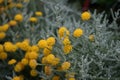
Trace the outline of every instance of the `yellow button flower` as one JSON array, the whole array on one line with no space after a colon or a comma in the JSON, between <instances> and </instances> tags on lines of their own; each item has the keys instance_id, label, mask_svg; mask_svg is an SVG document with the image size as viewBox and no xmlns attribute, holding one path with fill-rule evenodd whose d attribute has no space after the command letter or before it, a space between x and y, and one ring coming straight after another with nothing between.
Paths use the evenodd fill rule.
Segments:
<instances>
[{"instance_id":1,"label":"yellow button flower","mask_svg":"<svg viewBox=\"0 0 120 80\"><path fill-rule=\"evenodd\" d=\"M0 59L3 60L7 59L7 53L3 52L0 52Z\"/></svg>"},{"instance_id":2,"label":"yellow button flower","mask_svg":"<svg viewBox=\"0 0 120 80\"><path fill-rule=\"evenodd\" d=\"M18 23L14 20L11 20L9 23L10 26L16 26L17 24Z\"/></svg>"},{"instance_id":3,"label":"yellow button flower","mask_svg":"<svg viewBox=\"0 0 120 80\"><path fill-rule=\"evenodd\" d=\"M4 24L2 27L2 31L5 32L9 29L9 24Z\"/></svg>"},{"instance_id":4,"label":"yellow button flower","mask_svg":"<svg viewBox=\"0 0 120 80\"><path fill-rule=\"evenodd\" d=\"M10 52L15 52L17 50L17 46L13 44L10 42L6 42L5 41L4 46L5 51Z\"/></svg>"},{"instance_id":5,"label":"yellow button flower","mask_svg":"<svg viewBox=\"0 0 120 80\"><path fill-rule=\"evenodd\" d=\"M81 37L83 34L83 30L81 28L77 28L79 29L74 30L73 35L75 37Z\"/></svg>"},{"instance_id":6,"label":"yellow button flower","mask_svg":"<svg viewBox=\"0 0 120 80\"><path fill-rule=\"evenodd\" d=\"M55 58L55 56L53 54L49 54L46 58L46 60L49 64L53 63L53 62Z\"/></svg>"},{"instance_id":7,"label":"yellow button flower","mask_svg":"<svg viewBox=\"0 0 120 80\"><path fill-rule=\"evenodd\" d=\"M14 59L10 59L12 60L8 61L8 64L11 65L16 63L16 60Z\"/></svg>"},{"instance_id":8,"label":"yellow button flower","mask_svg":"<svg viewBox=\"0 0 120 80\"><path fill-rule=\"evenodd\" d=\"M20 62L18 62L15 66L14 68L15 72L19 72L23 70L24 69L24 65Z\"/></svg>"},{"instance_id":9,"label":"yellow button flower","mask_svg":"<svg viewBox=\"0 0 120 80\"><path fill-rule=\"evenodd\" d=\"M7 24L3 24L5 25L0 26L0 32L5 32L9 29L9 25Z\"/></svg>"},{"instance_id":10,"label":"yellow button flower","mask_svg":"<svg viewBox=\"0 0 120 80\"><path fill-rule=\"evenodd\" d=\"M48 45L46 40L39 40L38 44L39 48L46 48Z\"/></svg>"},{"instance_id":11,"label":"yellow button flower","mask_svg":"<svg viewBox=\"0 0 120 80\"><path fill-rule=\"evenodd\" d=\"M89 35L89 39L90 41L94 41L95 40L94 35Z\"/></svg>"},{"instance_id":12,"label":"yellow button flower","mask_svg":"<svg viewBox=\"0 0 120 80\"><path fill-rule=\"evenodd\" d=\"M91 16L90 12L86 11L81 14L81 19L84 20L88 20L92 17Z\"/></svg>"},{"instance_id":13,"label":"yellow button flower","mask_svg":"<svg viewBox=\"0 0 120 80\"><path fill-rule=\"evenodd\" d=\"M42 12L38 11L36 11L35 14L37 16L42 16L44 14Z\"/></svg>"},{"instance_id":14,"label":"yellow button flower","mask_svg":"<svg viewBox=\"0 0 120 80\"><path fill-rule=\"evenodd\" d=\"M65 39L64 37L63 44L66 45L70 45L71 43L71 42L67 36Z\"/></svg>"},{"instance_id":15,"label":"yellow button flower","mask_svg":"<svg viewBox=\"0 0 120 80\"><path fill-rule=\"evenodd\" d=\"M62 70L66 70L70 68L71 65L70 62L66 62L62 63L62 67L61 65L62 69Z\"/></svg>"},{"instance_id":16,"label":"yellow button flower","mask_svg":"<svg viewBox=\"0 0 120 80\"><path fill-rule=\"evenodd\" d=\"M51 49L45 48L44 47L43 52L44 56L48 56L51 52Z\"/></svg>"},{"instance_id":17,"label":"yellow button flower","mask_svg":"<svg viewBox=\"0 0 120 80\"><path fill-rule=\"evenodd\" d=\"M38 53L37 53L33 51L31 52L29 52L29 59L37 59L38 57Z\"/></svg>"},{"instance_id":18,"label":"yellow button flower","mask_svg":"<svg viewBox=\"0 0 120 80\"><path fill-rule=\"evenodd\" d=\"M5 38L6 34L5 32L0 32L0 40Z\"/></svg>"},{"instance_id":19,"label":"yellow button flower","mask_svg":"<svg viewBox=\"0 0 120 80\"><path fill-rule=\"evenodd\" d=\"M34 59L33 59L29 61L29 66L33 69L35 69L37 66L37 61Z\"/></svg>"},{"instance_id":20,"label":"yellow button flower","mask_svg":"<svg viewBox=\"0 0 120 80\"><path fill-rule=\"evenodd\" d=\"M44 56L46 56L50 54L52 50L52 46L47 46L47 48L44 48L43 51Z\"/></svg>"},{"instance_id":21,"label":"yellow button flower","mask_svg":"<svg viewBox=\"0 0 120 80\"><path fill-rule=\"evenodd\" d=\"M23 21L23 15L21 14L16 14L14 18L14 20L18 21L19 22Z\"/></svg>"},{"instance_id":22,"label":"yellow button flower","mask_svg":"<svg viewBox=\"0 0 120 80\"><path fill-rule=\"evenodd\" d=\"M21 60L21 62L23 65L27 65L28 63L28 59L24 58Z\"/></svg>"},{"instance_id":23,"label":"yellow button flower","mask_svg":"<svg viewBox=\"0 0 120 80\"><path fill-rule=\"evenodd\" d=\"M36 45L34 45L30 47L30 51L38 52L39 51L39 47Z\"/></svg>"},{"instance_id":24,"label":"yellow button flower","mask_svg":"<svg viewBox=\"0 0 120 80\"><path fill-rule=\"evenodd\" d=\"M54 37L49 37L46 41L48 42L46 43L50 46L53 46L55 43L55 38Z\"/></svg>"},{"instance_id":25,"label":"yellow button flower","mask_svg":"<svg viewBox=\"0 0 120 80\"><path fill-rule=\"evenodd\" d=\"M24 51L30 50L29 49L30 47L29 42L25 41L22 42L17 44L16 44L18 48L19 48Z\"/></svg>"},{"instance_id":26,"label":"yellow button flower","mask_svg":"<svg viewBox=\"0 0 120 80\"><path fill-rule=\"evenodd\" d=\"M35 23L39 20L35 17L32 17L28 20L31 22Z\"/></svg>"},{"instance_id":27,"label":"yellow button flower","mask_svg":"<svg viewBox=\"0 0 120 80\"><path fill-rule=\"evenodd\" d=\"M37 76L38 73L37 70L33 69L30 71L30 75L34 77Z\"/></svg>"},{"instance_id":28,"label":"yellow button flower","mask_svg":"<svg viewBox=\"0 0 120 80\"><path fill-rule=\"evenodd\" d=\"M61 29L58 30L58 33L60 37L61 38L65 36L69 36L70 34L69 30L67 30L67 28L63 26L59 28Z\"/></svg>"},{"instance_id":29,"label":"yellow button flower","mask_svg":"<svg viewBox=\"0 0 120 80\"><path fill-rule=\"evenodd\" d=\"M51 65L56 66L60 61L60 59L59 58L55 58L52 62Z\"/></svg>"},{"instance_id":30,"label":"yellow button flower","mask_svg":"<svg viewBox=\"0 0 120 80\"><path fill-rule=\"evenodd\" d=\"M41 63L43 64L47 64L47 62L46 57L42 57L42 59Z\"/></svg>"},{"instance_id":31,"label":"yellow button flower","mask_svg":"<svg viewBox=\"0 0 120 80\"><path fill-rule=\"evenodd\" d=\"M72 45L65 45L63 49L64 53L67 54L71 52L72 50Z\"/></svg>"}]
</instances>

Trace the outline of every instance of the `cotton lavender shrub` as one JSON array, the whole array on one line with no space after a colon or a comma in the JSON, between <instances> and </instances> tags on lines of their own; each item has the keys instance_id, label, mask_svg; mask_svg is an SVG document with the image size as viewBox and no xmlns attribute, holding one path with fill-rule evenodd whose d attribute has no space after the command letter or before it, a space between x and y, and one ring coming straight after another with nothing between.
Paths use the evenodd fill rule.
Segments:
<instances>
[{"instance_id":1,"label":"cotton lavender shrub","mask_svg":"<svg viewBox=\"0 0 120 80\"><path fill-rule=\"evenodd\" d=\"M38 1L28 0L20 1L11 1L11 4L14 3L16 4L19 3L19 5L12 5L12 7L8 8L3 11L0 16L1 20L0 33L0 79L3 80L119 80L120 78L119 70L120 66L119 60L120 58L119 53L120 55L120 44L119 33L116 29L119 27L116 23L116 19L119 18L119 11L111 13L113 14L114 21L110 24L105 13L96 13L96 9L93 13L89 11L83 12L73 10L66 6L66 0L41 0L42 3L44 3L43 9L44 11L42 13L38 7L40 5L34 3ZM115 32L108 29L110 28L115 28ZM33 9L31 9L30 5L34 5ZM4 1L0 2L4 4Z\"/></svg>"}]
</instances>

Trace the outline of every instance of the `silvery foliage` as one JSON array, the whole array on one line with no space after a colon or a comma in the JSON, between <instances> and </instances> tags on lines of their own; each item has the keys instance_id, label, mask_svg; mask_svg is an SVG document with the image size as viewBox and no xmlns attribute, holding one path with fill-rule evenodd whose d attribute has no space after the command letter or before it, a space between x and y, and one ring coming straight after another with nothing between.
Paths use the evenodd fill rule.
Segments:
<instances>
[{"instance_id":1,"label":"silvery foliage","mask_svg":"<svg viewBox=\"0 0 120 80\"><path fill-rule=\"evenodd\" d=\"M108 22L107 17L104 12L102 13L97 14L97 12L91 13L92 17L89 21L82 21L80 18L80 16L81 12L77 11L75 11L67 6L66 5L66 0L41 0L44 4L44 16L39 18L40 19L38 23L39 24L33 24L29 23L29 17L31 17L33 13L34 12L32 12L28 14L26 8L22 11L25 19L24 19L23 23L18 24L18 27L13 28L15 29L10 29L8 33L13 37L8 39L12 39L13 42L21 41L23 41L19 39L28 38L30 38L32 44L36 44L40 38L41 39L48 37L52 35L52 36L56 37L57 41L60 42L59 38L57 36L57 32L58 28L62 26L66 26L70 31L71 35L70 37L71 43L73 46L73 50L70 54L66 56L62 55L63 59L63 60L67 60L71 62L72 64L70 71L70 72L74 72L76 73L75 76L76 80L119 80L120 78L120 37L120 32L117 31L118 27L118 25L116 23L116 19L120 17L119 14L119 10L116 12L114 12L112 13L114 21L110 24ZM82 28L84 32L84 34L82 37L78 38L74 38L72 35L72 32L77 28ZM58 44L58 47L55 47L54 50L55 53L59 53L56 55L58 55L62 54L61 49ZM91 34L95 35L95 41L93 42L89 41L88 36ZM115 28L115 31L111 31L107 29L110 28ZM43 78L44 74L42 72L40 73ZM17 35L21 36L19 37L21 38L16 38ZM14 13L18 12L15 10L13 10ZM32 31L31 30L32 28L36 29ZM60 44L62 43L57 43Z\"/></svg>"},{"instance_id":2,"label":"silvery foliage","mask_svg":"<svg viewBox=\"0 0 120 80\"><path fill-rule=\"evenodd\" d=\"M76 72L76 76L77 80L81 80L80 79L84 80L93 79L98 80L96 79L105 80L119 80L120 78L120 69L119 71L120 65L120 42L118 38L117 39L114 37L120 37L119 35L120 33L116 31L113 31L107 30L112 27L113 28L118 27L118 26L115 19L117 18L115 17L120 17L119 14L119 9L118 12L113 12L113 17L114 21L112 23L108 23L107 14L106 16L104 12L102 13L97 14L97 13L95 10L94 13L91 13L92 17L89 21L82 21L80 18L80 16L81 12L76 12L65 5L66 4L60 3L63 1L61 0L55 0L60 2L56 2L49 0L46 1L44 0L45 5L44 7L46 16L45 17L47 25L48 26L50 26L54 28L58 28L61 26L66 26L70 31L72 35L73 30L77 28L82 28L84 32L84 35L80 38L77 39L72 36L70 36L70 40L72 41L73 48L74 47L68 58L71 62L73 64L71 70L72 71ZM95 40L94 42L90 42L88 38L88 36L91 34L95 35ZM65 2L64 0L63 2Z\"/></svg>"}]
</instances>

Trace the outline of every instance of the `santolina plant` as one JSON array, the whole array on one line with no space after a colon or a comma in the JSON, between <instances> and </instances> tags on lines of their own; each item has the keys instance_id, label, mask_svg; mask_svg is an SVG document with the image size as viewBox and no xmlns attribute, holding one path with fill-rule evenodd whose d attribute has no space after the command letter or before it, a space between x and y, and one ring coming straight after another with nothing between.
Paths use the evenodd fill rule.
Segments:
<instances>
[{"instance_id":1,"label":"santolina plant","mask_svg":"<svg viewBox=\"0 0 120 80\"><path fill-rule=\"evenodd\" d=\"M66 1L62 0L52 0L36 1L30 0L16 1L12 0L4 1L1 0L0 3L6 9L1 12L0 19L1 17L0 24L1 24L0 29L0 76L1 80L5 79L6 80L118 80L120 79L119 68L120 68L119 61L120 47L119 34L116 29L113 33L113 31L108 30L113 27L117 29L118 25L116 24L116 20L119 16L119 10L115 13L115 17L113 13L114 20L110 25L104 13L97 14L95 10L93 14L89 11L83 12L74 11L65 5ZM37 2L44 3L43 12L39 10ZM30 5L33 6L33 9L30 9Z\"/></svg>"}]
</instances>

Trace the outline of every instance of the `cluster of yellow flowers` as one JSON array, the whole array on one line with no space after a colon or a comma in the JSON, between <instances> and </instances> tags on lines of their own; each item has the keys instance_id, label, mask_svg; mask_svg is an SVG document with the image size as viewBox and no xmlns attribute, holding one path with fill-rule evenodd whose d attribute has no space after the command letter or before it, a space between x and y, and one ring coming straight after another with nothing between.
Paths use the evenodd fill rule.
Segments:
<instances>
[{"instance_id":1,"label":"cluster of yellow flowers","mask_svg":"<svg viewBox=\"0 0 120 80\"><path fill-rule=\"evenodd\" d=\"M0 26L0 40L5 38L6 37L6 33L4 33L8 30L9 26L8 24L3 24L5 25Z\"/></svg>"},{"instance_id":2,"label":"cluster of yellow flowers","mask_svg":"<svg viewBox=\"0 0 120 80\"><path fill-rule=\"evenodd\" d=\"M1 4L0 10L0 14L1 14L10 9L15 8L19 8L20 9L24 7L23 4L24 3L28 3L30 1L28 0L19 0L15 2L14 0L0 0L0 6Z\"/></svg>"},{"instance_id":3,"label":"cluster of yellow flowers","mask_svg":"<svg viewBox=\"0 0 120 80\"><path fill-rule=\"evenodd\" d=\"M67 28L64 26L60 27L60 29L58 31L58 33L63 42L64 48L63 49L65 54L67 54L71 52L72 50L72 46L70 41L69 38L70 33L68 29L67 31Z\"/></svg>"},{"instance_id":4,"label":"cluster of yellow flowers","mask_svg":"<svg viewBox=\"0 0 120 80\"><path fill-rule=\"evenodd\" d=\"M53 49L56 47L57 43L56 37L51 36L53 37L49 37L46 39L41 39L35 44L31 44L31 40L29 39L24 39L23 41L19 42L17 42L7 41L2 44L0 44L0 60L6 60L9 66L12 66L15 73L18 73L22 75L16 75L12 77L12 80L24 80L25 76L22 73L28 66L30 70L29 73L32 77L35 77L39 75L39 71L37 68L38 66L42 66L43 71L46 76L52 76L51 80L60 80L61 76L57 75L59 74L54 74L55 71L62 72L63 72L67 75L64 77L68 80L75 80L75 74L69 71L72 66L71 67L71 63L69 60L65 60L63 61L59 55L59 54L54 53ZM58 35L57 38L60 39L61 43L61 52L63 52L63 55L66 56L72 52L73 48L72 43L70 39L71 33L65 26L61 26L58 31ZM19 12L11 19L6 24L2 24L0 27L0 40L3 40L7 36L6 33L9 29L9 28L17 26L24 21L24 16L23 14ZM11 9L15 7L18 8L22 8L24 7L23 3L28 2L30 1L28 0L18 0L18 2L16 2L12 0L7 0L7 2L8 5L3 5L6 1L6 0L0 0L0 5L2 4L2 6L0 9L0 14L1 14L6 10ZM39 22L38 17L39 17L43 15L41 11L36 11L35 13L34 11L34 16L32 16L29 18L29 22L31 23L35 23ZM77 38L81 37L84 33L85 32L81 29L83 28L78 28L74 30L72 34L73 37ZM89 12L85 12L81 14L81 19L84 20L82 21L89 20L91 16ZM21 55L19 60L15 57L9 58L9 53L15 53L16 56L18 56L19 52L22 56ZM94 41L94 35L91 35L87 38L91 41ZM44 80L43 78L42 80Z\"/></svg>"},{"instance_id":5,"label":"cluster of yellow flowers","mask_svg":"<svg viewBox=\"0 0 120 80\"><path fill-rule=\"evenodd\" d=\"M53 69L57 68L55 69L59 71L64 71L69 70L70 66L71 68L71 63L67 61L65 61L61 63L60 61L60 57L56 57L52 52L52 48L53 50L55 43L56 45L56 39L53 37L49 37L46 39L40 39L36 45L30 45L30 40L28 39L23 40L25 41L14 43L14 44L11 42L6 42L2 45L0 45L0 59L4 60L7 59L7 52L15 52L20 49L21 50L25 52L24 57L19 61L15 60L17 59L12 59L8 61L9 66L10 65L14 65L14 71L16 72L20 72L25 69L26 66L29 66L31 68L30 73L31 77L32 75L33 77L38 75L38 71L37 71L36 67L42 64L43 65L45 74L49 76L52 75L53 75ZM65 27L60 27L60 30L59 28L58 33L62 42L63 47L64 45L63 50L64 54L67 54L71 52L72 50L72 46L71 42L69 38L70 33L68 29ZM73 35L76 39L77 36L77 38L82 36L83 34L83 30L80 28L74 30ZM18 18L14 20L16 21L22 21L22 17L21 15L17 15L15 15L19 17ZM41 63L38 63L38 58L40 55L44 55L43 56L41 60ZM59 80L60 78L60 76L54 76L52 80ZM74 76L70 77L67 76L68 80L75 80ZM92 42L94 39L93 35L90 35L89 38ZM21 78L19 76L15 76L13 79L13 80L17 80L17 79L17 78ZM22 80L23 78L23 76L22 75L22 79L18 79L19 80ZM42 51L42 54L41 53Z\"/></svg>"}]
</instances>

